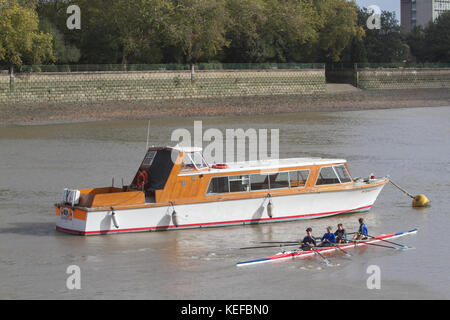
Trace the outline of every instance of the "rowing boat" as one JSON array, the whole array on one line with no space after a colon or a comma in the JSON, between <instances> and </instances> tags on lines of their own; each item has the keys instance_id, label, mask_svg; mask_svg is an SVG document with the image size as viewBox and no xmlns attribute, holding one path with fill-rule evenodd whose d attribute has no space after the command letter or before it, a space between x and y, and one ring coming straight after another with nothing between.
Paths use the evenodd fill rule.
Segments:
<instances>
[{"instance_id":1,"label":"rowing boat","mask_svg":"<svg viewBox=\"0 0 450 320\"><path fill-rule=\"evenodd\" d=\"M322 254L327 253L333 252L337 250L336 248L345 249L369 245L373 243L401 237L408 235L417 233L418 229L417 228L408 231L395 233L383 234L378 235L370 239L366 240L338 245L331 247L317 248L314 252L314 250L303 251L295 250L281 252L271 256L260 259L238 262L236 266L245 266L264 263L286 260L290 260L298 258L304 258L309 257L315 255L317 251Z\"/></svg>"}]
</instances>

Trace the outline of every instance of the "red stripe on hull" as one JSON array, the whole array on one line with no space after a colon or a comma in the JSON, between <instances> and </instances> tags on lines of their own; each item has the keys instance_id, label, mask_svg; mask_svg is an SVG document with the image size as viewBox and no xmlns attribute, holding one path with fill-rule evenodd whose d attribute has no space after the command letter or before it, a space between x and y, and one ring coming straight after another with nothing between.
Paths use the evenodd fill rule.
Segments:
<instances>
[{"instance_id":1,"label":"red stripe on hull","mask_svg":"<svg viewBox=\"0 0 450 320\"><path fill-rule=\"evenodd\" d=\"M362 210L369 209L373 206L371 205L363 207L350 210L346 210L322 213L302 215L269 218L259 219L241 220L229 221L217 222L194 224L179 225L178 227L172 226L147 227L111 230L89 231L81 231L63 228L56 225L57 230L71 233L79 235L99 235L104 234L137 232L152 231L164 230L171 229L176 229L193 228L207 226L221 226L228 225L241 224L248 223L248 224L267 221L277 221L299 219L311 217L317 217L322 216L335 215L344 213L348 213Z\"/></svg>"}]
</instances>

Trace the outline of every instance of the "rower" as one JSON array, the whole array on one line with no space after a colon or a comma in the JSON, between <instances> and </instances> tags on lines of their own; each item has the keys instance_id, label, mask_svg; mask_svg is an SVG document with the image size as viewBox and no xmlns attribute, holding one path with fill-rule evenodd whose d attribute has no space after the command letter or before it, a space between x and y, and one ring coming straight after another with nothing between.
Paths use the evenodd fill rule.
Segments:
<instances>
[{"instance_id":1,"label":"rower","mask_svg":"<svg viewBox=\"0 0 450 320\"><path fill-rule=\"evenodd\" d=\"M326 230L328 231L322 237L320 246L322 247L326 247L331 245L332 244L336 243L336 238L334 233L332 233L332 229L330 225Z\"/></svg>"},{"instance_id":2,"label":"rower","mask_svg":"<svg viewBox=\"0 0 450 320\"><path fill-rule=\"evenodd\" d=\"M312 235L312 228L310 227L309 226L306 230L307 235L303 238L302 245L301 249L305 251L311 250L311 248L316 246L316 241L314 237Z\"/></svg>"},{"instance_id":3,"label":"rower","mask_svg":"<svg viewBox=\"0 0 450 320\"><path fill-rule=\"evenodd\" d=\"M344 228L342 223L340 223L337 225L337 229L338 228L334 234L335 234L336 238L336 242L339 243L346 243L347 241L347 234Z\"/></svg>"},{"instance_id":4,"label":"rower","mask_svg":"<svg viewBox=\"0 0 450 320\"><path fill-rule=\"evenodd\" d=\"M364 240L368 238L368 229L366 225L364 224L364 220L363 218L359 218L359 222L360 226L358 231L353 238L353 240Z\"/></svg>"}]
</instances>

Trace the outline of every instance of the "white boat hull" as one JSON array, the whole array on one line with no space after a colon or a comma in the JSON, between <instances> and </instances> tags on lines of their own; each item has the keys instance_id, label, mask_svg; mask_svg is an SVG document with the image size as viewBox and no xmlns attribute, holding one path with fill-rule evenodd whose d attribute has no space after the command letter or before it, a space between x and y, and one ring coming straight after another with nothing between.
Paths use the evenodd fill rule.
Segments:
<instances>
[{"instance_id":1,"label":"white boat hull","mask_svg":"<svg viewBox=\"0 0 450 320\"><path fill-rule=\"evenodd\" d=\"M78 219L74 216L68 217L57 214L57 229L63 231L84 235L91 235L130 232L160 231L165 230L252 224L277 222L328 217L339 214L366 211L370 210L385 184L379 184L366 188L358 188L334 191L307 193L272 197L273 208L273 217L269 217L267 208L268 198L255 198L190 204L182 205L138 208L125 210L115 210L113 215L111 210L99 211L88 211L84 220ZM172 217L173 210L176 210L176 220Z\"/></svg>"}]
</instances>

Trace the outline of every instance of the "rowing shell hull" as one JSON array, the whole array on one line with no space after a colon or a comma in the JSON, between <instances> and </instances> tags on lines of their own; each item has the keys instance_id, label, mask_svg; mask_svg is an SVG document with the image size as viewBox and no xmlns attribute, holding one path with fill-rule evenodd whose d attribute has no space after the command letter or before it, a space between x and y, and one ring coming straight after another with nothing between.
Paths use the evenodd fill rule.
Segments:
<instances>
[{"instance_id":1,"label":"rowing shell hull","mask_svg":"<svg viewBox=\"0 0 450 320\"><path fill-rule=\"evenodd\" d=\"M297 258L304 258L312 256L316 254L314 251L310 250L311 251L287 251L283 253L279 253L275 255L260 259L246 261L237 263L238 267L279 261L296 259ZM408 235L417 233L418 228L407 231L397 233L383 234L376 236L372 239L363 241L356 243L338 245L339 248L344 249L348 249L356 247L363 246L367 245L367 243L375 243L380 241L385 240L393 239ZM333 252L337 250L335 247L327 248L319 248L315 250L322 254Z\"/></svg>"}]
</instances>

